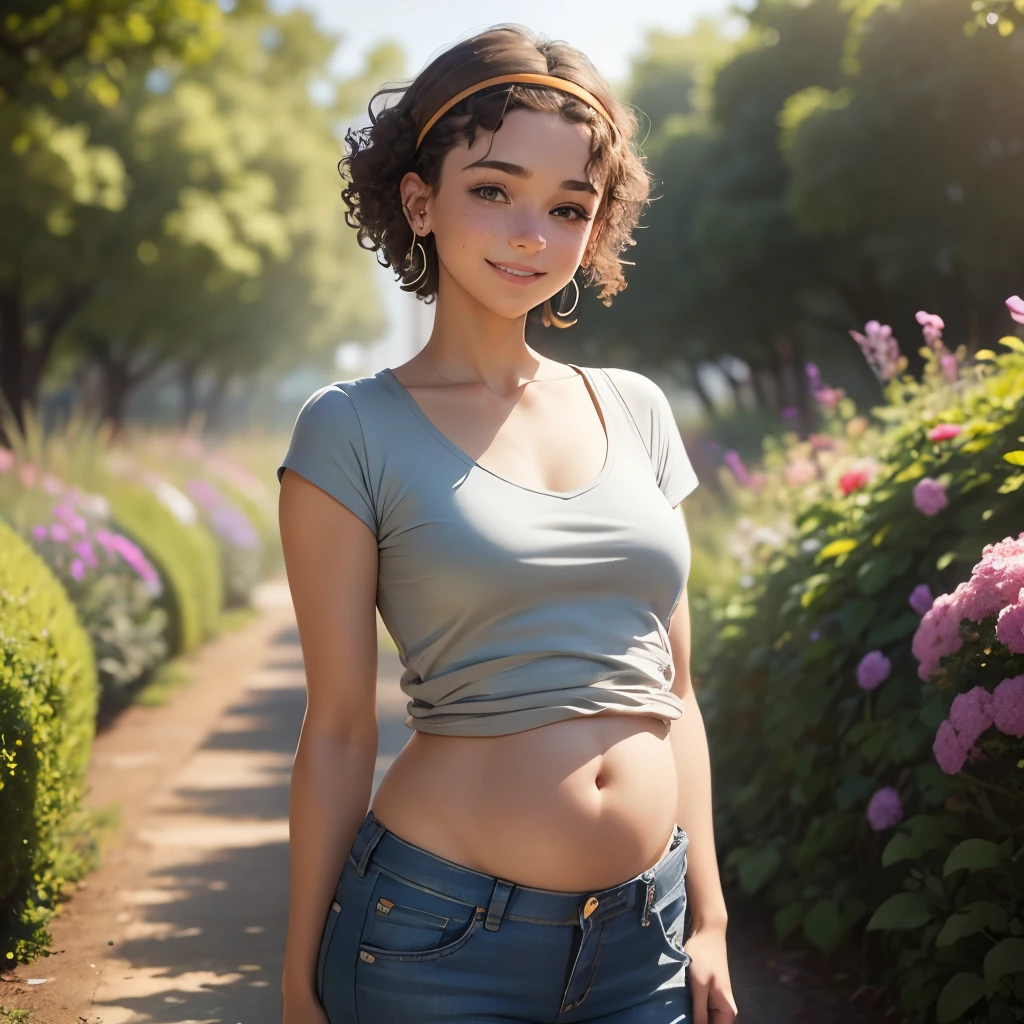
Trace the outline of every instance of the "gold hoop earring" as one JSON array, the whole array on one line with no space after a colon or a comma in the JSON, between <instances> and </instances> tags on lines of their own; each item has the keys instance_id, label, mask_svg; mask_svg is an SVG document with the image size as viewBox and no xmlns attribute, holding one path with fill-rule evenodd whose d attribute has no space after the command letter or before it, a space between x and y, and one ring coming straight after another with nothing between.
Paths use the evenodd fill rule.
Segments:
<instances>
[{"instance_id":1,"label":"gold hoop earring","mask_svg":"<svg viewBox=\"0 0 1024 1024\"><path fill-rule=\"evenodd\" d=\"M415 232L413 235L413 242L406 259L403 269L403 273L409 273L413 265L413 257L415 248L418 247L422 255L423 265L422 269L416 279L410 282L406 282L403 287L410 288L420 282L427 272L427 259L424 246L419 242Z\"/></svg>"},{"instance_id":2,"label":"gold hoop earring","mask_svg":"<svg viewBox=\"0 0 1024 1024\"><path fill-rule=\"evenodd\" d=\"M580 292L578 284L576 283L575 276L569 280L576 289L576 295L575 300L571 308L567 311L557 310L556 315L560 317L570 316L575 309L580 297ZM563 287L563 294L565 290Z\"/></svg>"}]
</instances>

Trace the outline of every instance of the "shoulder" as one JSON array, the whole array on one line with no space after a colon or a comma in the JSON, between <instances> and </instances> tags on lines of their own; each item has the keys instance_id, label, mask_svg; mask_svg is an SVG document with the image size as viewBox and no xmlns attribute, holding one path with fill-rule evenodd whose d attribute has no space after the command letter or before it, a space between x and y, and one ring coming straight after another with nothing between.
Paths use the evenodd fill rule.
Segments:
<instances>
[{"instance_id":1,"label":"shoulder","mask_svg":"<svg viewBox=\"0 0 1024 1024\"><path fill-rule=\"evenodd\" d=\"M601 371L607 375L626 410L632 417L643 433L653 425L663 421L666 417L674 422L674 418L669 401L662 387L649 377L635 370L613 367L600 367Z\"/></svg>"},{"instance_id":2,"label":"shoulder","mask_svg":"<svg viewBox=\"0 0 1024 1024\"><path fill-rule=\"evenodd\" d=\"M358 427L364 418L372 414L373 407L378 401L383 389L377 377L370 376L333 382L319 387L305 400L298 413L297 421L341 427Z\"/></svg>"}]
</instances>

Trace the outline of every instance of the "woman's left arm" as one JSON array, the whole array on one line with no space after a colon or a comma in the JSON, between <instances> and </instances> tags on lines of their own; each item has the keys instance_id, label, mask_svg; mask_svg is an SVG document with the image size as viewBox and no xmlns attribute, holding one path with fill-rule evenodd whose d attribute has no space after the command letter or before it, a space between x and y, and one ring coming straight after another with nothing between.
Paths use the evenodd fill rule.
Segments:
<instances>
[{"instance_id":1,"label":"woman's left arm","mask_svg":"<svg viewBox=\"0 0 1024 1024\"><path fill-rule=\"evenodd\" d=\"M710 759L705 727L692 687L690 672L690 622L687 591L685 587L667 628L675 666L675 677L672 689L684 702L685 708L682 717L671 722L670 737L676 762L678 782L677 821L688 835L686 886L693 929L684 947L692 960L689 970L689 982L694 994L694 1024L727 1024L737 1016L737 1010L731 987L726 947L727 912L719 874L713 831Z\"/></svg>"}]
</instances>

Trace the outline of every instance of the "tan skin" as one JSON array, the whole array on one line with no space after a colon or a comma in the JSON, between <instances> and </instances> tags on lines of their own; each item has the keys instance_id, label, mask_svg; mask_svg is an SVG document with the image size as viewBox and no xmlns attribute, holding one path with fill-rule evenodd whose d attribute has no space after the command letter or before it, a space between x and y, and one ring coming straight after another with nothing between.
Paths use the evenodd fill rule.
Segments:
<instances>
[{"instance_id":1,"label":"tan skin","mask_svg":"<svg viewBox=\"0 0 1024 1024\"><path fill-rule=\"evenodd\" d=\"M414 732L379 787L371 807L382 824L407 841L477 870L535 887L575 891L601 889L633 877L656 863L666 851L676 821L689 833L687 889L695 927L687 942L695 1024L729 1024L737 1015L727 965L726 913L715 853L707 739L689 673L690 625L685 589L667 627L676 667L673 689L685 702L685 713L670 723L656 717L602 714L497 737L455 737ZM441 266L434 329L425 349L393 371L437 428L489 471L516 483L556 491L573 491L599 475L606 453L605 429L585 380L570 367L542 357L525 343L525 313L551 295L557 310L562 289L586 258L602 191L565 188L566 181L585 182L590 130L553 114L519 109L508 112L499 131L448 152L436 191L411 172L400 183L409 223L420 237L433 231ZM377 748L375 599L377 582L377 542L372 532L349 509L291 470L282 481L279 509L281 536L306 669L308 706L294 762L290 800L291 882L283 987L286 1024L326 1024L312 985L325 912L369 803ZM504 261L544 272L524 284L492 266ZM466 166L485 157L526 170Z\"/></svg>"}]
</instances>

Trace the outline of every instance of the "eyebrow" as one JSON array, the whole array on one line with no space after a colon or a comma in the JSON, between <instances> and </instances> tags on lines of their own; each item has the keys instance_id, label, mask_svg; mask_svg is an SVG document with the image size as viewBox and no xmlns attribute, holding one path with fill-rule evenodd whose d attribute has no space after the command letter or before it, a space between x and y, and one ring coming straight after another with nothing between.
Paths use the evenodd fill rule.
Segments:
<instances>
[{"instance_id":1,"label":"eyebrow","mask_svg":"<svg viewBox=\"0 0 1024 1024\"><path fill-rule=\"evenodd\" d=\"M491 159L481 159L464 167L463 171L479 167L490 168L505 172L513 176L525 179L532 176L532 172L520 165L504 161ZM564 190L586 192L594 195L598 194L597 190L590 182L571 179L567 179L561 183L560 188Z\"/></svg>"}]
</instances>

